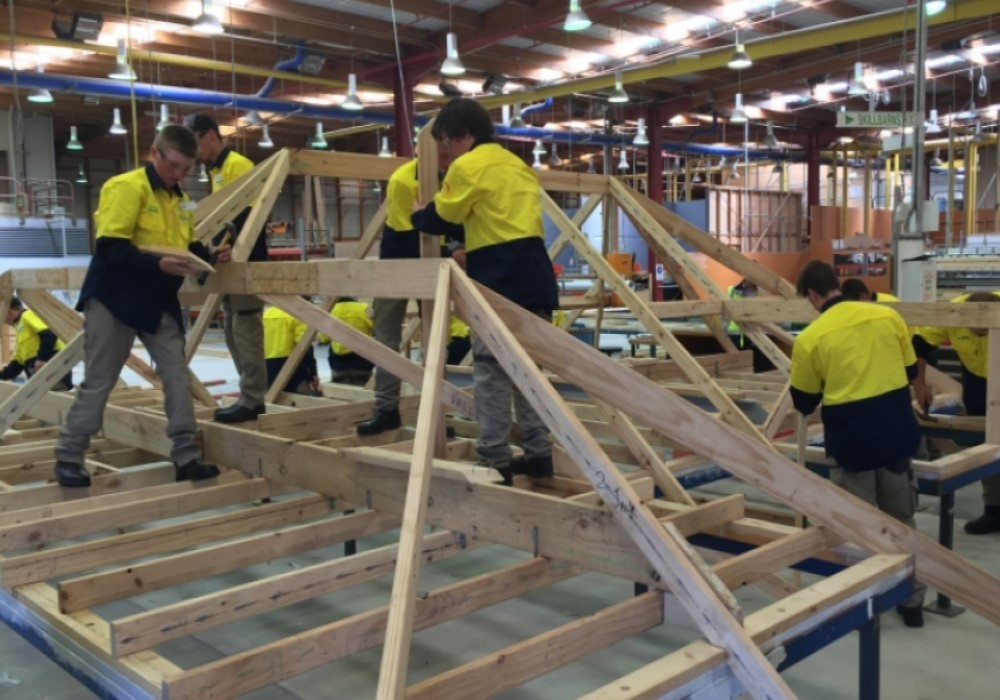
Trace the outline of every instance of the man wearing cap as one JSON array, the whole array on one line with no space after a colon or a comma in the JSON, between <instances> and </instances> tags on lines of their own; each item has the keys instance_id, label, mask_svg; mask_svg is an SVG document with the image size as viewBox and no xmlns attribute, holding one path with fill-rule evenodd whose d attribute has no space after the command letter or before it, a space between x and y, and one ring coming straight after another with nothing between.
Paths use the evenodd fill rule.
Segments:
<instances>
[{"instance_id":1,"label":"man wearing cap","mask_svg":"<svg viewBox=\"0 0 1000 700\"><path fill-rule=\"evenodd\" d=\"M257 296L244 294L228 294L223 297L224 325L225 339L239 375L240 395L238 401L228 407L216 409L214 416L216 422L235 423L253 420L265 411L264 400L268 384L264 351L263 304ZM198 136L199 160L208 167L212 193L216 192L254 168L253 162L225 145L215 120L205 114L191 114L185 120L185 124ZM230 231L234 237L240 234L251 210L248 206L221 232L212 240L218 245ZM247 259L252 262L267 261L266 237L261 230Z\"/></svg>"}]
</instances>

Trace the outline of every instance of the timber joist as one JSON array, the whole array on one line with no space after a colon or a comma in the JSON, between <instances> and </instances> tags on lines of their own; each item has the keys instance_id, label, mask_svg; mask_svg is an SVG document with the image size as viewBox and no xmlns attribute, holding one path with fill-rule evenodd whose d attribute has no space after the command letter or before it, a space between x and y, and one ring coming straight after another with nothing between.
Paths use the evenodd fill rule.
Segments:
<instances>
[{"instance_id":1,"label":"timber joist","mask_svg":"<svg viewBox=\"0 0 1000 700\"><path fill-rule=\"evenodd\" d=\"M913 575L1000 624L999 579L847 494L786 458L780 443L790 406L785 373L753 374L749 355L725 345L719 355L693 357L660 319L695 314L720 334L723 320L738 319L766 345L769 323L808 313L780 280L753 262L722 253L735 269L782 300L727 301L672 239L711 252L712 237L661 213L642 198L601 177L577 176L573 183L544 182L546 189L593 193L573 220L542 195L564 245L573 245L600 275L590 298L601 308L604 287L613 289L671 358L616 361L471 281L451 260L362 260L376 239L381 220L370 224L354 260L222 265L203 287L186 284L186 295L258 294L420 389L400 402L405 427L363 440L353 429L374 408L370 392L340 390L335 398L288 396L272 387L267 415L240 428L213 423L208 408L198 411L204 458L225 467L220 478L196 484L174 484L159 391L126 389L114 393L87 458L95 483L82 493L50 485L53 439L74 397L46 391L53 376L20 387L0 382L0 420L5 420L0 465L0 584L8 597L107 667L155 698L223 698L273 686L319 668L369 669L364 693L379 698L484 698L522 685L652 628L695 630L700 640L655 647L656 663L577 694L598 697L651 697L681 688L697 691L724 675L757 699L794 697L768 655L853 606L900 592ZM445 416L461 435L475 436L471 393L442 372L449 306L478 333L550 430L555 446L553 479L519 477L507 488L492 471L476 465L473 440L444 440ZM523 621L528 633L498 649L457 638L448 656L463 660L447 670L429 666L420 640L448 620L490 626L491 609L543 591L556 596L580 595L574 580L597 573L649 586L645 594L600 600L586 618L546 615L547 629ZM578 229L598 198L623 208L691 290L681 309L645 302L609 269ZM422 334L424 367L356 333L327 314L332 299L343 295L431 300ZM239 188L197 212L201 221L273 196L283 173L385 175L386 165L352 156L291 152L261 165ZM700 503L679 484L676 475L703 465L721 468L809 518L807 529L757 520L741 495ZM78 334L80 318L46 292L79 284L78 271L19 271L0 274L0 292L35 290L35 305L59 336ZM795 591L785 570L815 559L841 563L842 571ZM1000 328L992 310L904 309L923 320L947 319ZM732 558L691 546L694 535L723 536L755 547ZM998 443L987 418L987 446L950 458L949 470L990 460ZM224 636L227 640L205 664L174 650ZM748 610L734 593L749 584L765 590L774 603ZM767 410L766 420L755 423L741 407L748 400ZM340 604L340 596L372 603L361 610ZM380 649L379 673L364 652ZM683 397L707 398L709 413ZM298 297L303 294L323 296L316 306ZM556 388L573 386L572 404Z\"/></svg>"}]
</instances>

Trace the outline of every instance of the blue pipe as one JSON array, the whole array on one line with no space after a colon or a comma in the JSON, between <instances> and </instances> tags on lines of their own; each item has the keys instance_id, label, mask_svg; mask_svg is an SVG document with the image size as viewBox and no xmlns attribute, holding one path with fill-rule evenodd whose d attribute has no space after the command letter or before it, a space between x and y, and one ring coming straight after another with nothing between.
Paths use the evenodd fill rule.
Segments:
<instances>
[{"instance_id":1,"label":"blue pipe","mask_svg":"<svg viewBox=\"0 0 1000 700\"><path fill-rule=\"evenodd\" d=\"M277 63L272 70L276 71L291 71L298 68L305 60L306 56L305 45L304 41L300 41L297 46L296 53L291 59ZM263 98L269 95L277 81L277 78L270 76L256 94L257 97Z\"/></svg>"},{"instance_id":2,"label":"blue pipe","mask_svg":"<svg viewBox=\"0 0 1000 700\"><path fill-rule=\"evenodd\" d=\"M525 106L520 110L519 115L522 118L526 116L551 107L554 102L554 98L548 97L542 102Z\"/></svg>"},{"instance_id":3,"label":"blue pipe","mask_svg":"<svg viewBox=\"0 0 1000 700\"><path fill-rule=\"evenodd\" d=\"M337 107L323 107L297 102L187 88L161 86L136 82L131 86L125 81L22 71L17 73L18 86L25 89L38 88L52 91L130 99L133 91L136 98L229 109L266 111L320 120L328 119L356 121L359 113ZM504 138L532 140L541 139L559 143L621 146L624 142L620 136L591 133L554 131L535 127L512 127L496 125L497 135ZM684 143L663 143L664 152L720 156L743 156L744 149ZM395 116L391 113L365 110L364 117L366 121L383 124L395 124ZM749 151L750 159L794 160L795 156L767 151ZM14 71L0 69L0 86L13 85ZM414 120L419 127L425 125L429 118L418 116Z\"/></svg>"}]
</instances>

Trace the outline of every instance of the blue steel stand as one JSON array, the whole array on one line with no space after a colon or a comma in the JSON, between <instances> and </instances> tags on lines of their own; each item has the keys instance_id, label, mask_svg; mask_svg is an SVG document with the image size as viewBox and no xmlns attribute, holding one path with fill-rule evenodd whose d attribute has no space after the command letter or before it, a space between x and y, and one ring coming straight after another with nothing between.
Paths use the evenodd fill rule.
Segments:
<instances>
[{"instance_id":1,"label":"blue steel stand","mask_svg":"<svg viewBox=\"0 0 1000 700\"><path fill-rule=\"evenodd\" d=\"M881 615L875 615L867 622L858 628L859 638L859 700L878 700L880 696L880 625Z\"/></svg>"},{"instance_id":2,"label":"blue steel stand","mask_svg":"<svg viewBox=\"0 0 1000 700\"><path fill-rule=\"evenodd\" d=\"M940 494L939 533L939 543L949 550L953 549L954 539L954 515L955 493L952 489ZM953 604L949 596L939 592L935 602L924 607L928 612L954 618L964 612L966 608Z\"/></svg>"}]
</instances>

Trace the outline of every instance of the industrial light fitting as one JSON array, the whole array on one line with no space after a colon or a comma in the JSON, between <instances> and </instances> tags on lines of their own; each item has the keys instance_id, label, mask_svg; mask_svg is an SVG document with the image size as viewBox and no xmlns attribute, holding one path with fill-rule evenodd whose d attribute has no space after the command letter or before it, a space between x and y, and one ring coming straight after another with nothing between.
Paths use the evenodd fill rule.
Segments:
<instances>
[{"instance_id":1,"label":"industrial light fitting","mask_svg":"<svg viewBox=\"0 0 1000 700\"><path fill-rule=\"evenodd\" d=\"M456 33L451 32L446 33L446 57L442 64L440 71L443 75L450 76L458 76L462 75L466 72L466 68L459 58Z\"/></svg>"},{"instance_id":2,"label":"industrial light fitting","mask_svg":"<svg viewBox=\"0 0 1000 700\"><path fill-rule=\"evenodd\" d=\"M581 9L579 0L570 0L569 7L569 11L564 22L563 27L564 31L581 31L590 27L592 23L588 16Z\"/></svg>"},{"instance_id":3,"label":"industrial light fitting","mask_svg":"<svg viewBox=\"0 0 1000 700\"><path fill-rule=\"evenodd\" d=\"M167 104L160 104L160 118L156 126L156 132L159 133L164 128L170 124L169 112L169 108Z\"/></svg>"},{"instance_id":4,"label":"industrial light fitting","mask_svg":"<svg viewBox=\"0 0 1000 700\"><path fill-rule=\"evenodd\" d=\"M730 170L729 175L729 179L740 179L740 175L739 170L740 166L740 162L738 159L734 164Z\"/></svg>"},{"instance_id":5,"label":"industrial light fitting","mask_svg":"<svg viewBox=\"0 0 1000 700\"><path fill-rule=\"evenodd\" d=\"M258 146L262 148L269 149L274 147L274 144L269 134L269 127L267 123L262 124L262 132L260 141L258 142Z\"/></svg>"},{"instance_id":6,"label":"industrial light fitting","mask_svg":"<svg viewBox=\"0 0 1000 700\"><path fill-rule=\"evenodd\" d=\"M613 103L625 103L629 101L629 97L623 86L623 74L621 70L616 70L614 74L614 88L608 98L608 102Z\"/></svg>"},{"instance_id":7,"label":"industrial light fitting","mask_svg":"<svg viewBox=\"0 0 1000 700\"><path fill-rule=\"evenodd\" d=\"M940 133L942 129L939 123L939 117L937 108L932 108L929 114L929 118L925 124L925 134L935 134Z\"/></svg>"},{"instance_id":8,"label":"industrial light fitting","mask_svg":"<svg viewBox=\"0 0 1000 700\"><path fill-rule=\"evenodd\" d=\"M58 20L52 20L51 27L54 34L59 39L76 41L80 42L97 40L103 27L103 19L102 14L81 12L74 12L72 19L68 21Z\"/></svg>"},{"instance_id":9,"label":"industrial light fitting","mask_svg":"<svg viewBox=\"0 0 1000 700\"><path fill-rule=\"evenodd\" d=\"M70 137L66 146L67 150L72 150L76 151L83 150L83 146L78 137L77 127L73 124L70 128Z\"/></svg>"},{"instance_id":10,"label":"industrial light fitting","mask_svg":"<svg viewBox=\"0 0 1000 700\"><path fill-rule=\"evenodd\" d=\"M650 142L647 134L647 130L645 118L638 118L637 133L632 142L634 146L647 146Z\"/></svg>"},{"instance_id":11,"label":"industrial light fitting","mask_svg":"<svg viewBox=\"0 0 1000 700\"><path fill-rule=\"evenodd\" d=\"M554 167L558 167L563 164L563 160L559 156L557 152L557 144L553 143L550 157L549 162L550 166Z\"/></svg>"},{"instance_id":12,"label":"industrial light fitting","mask_svg":"<svg viewBox=\"0 0 1000 700\"><path fill-rule=\"evenodd\" d=\"M773 121L766 121L766 134L763 140L763 144L766 148L775 149L779 147L779 142L774 133Z\"/></svg>"},{"instance_id":13,"label":"industrial light fitting","mask_svg":"<svg viewBox=\"0 0 1000 700\"><path fill-rule=\"evenodd\" d=\"M264 124L264 122L260 115L258 111L254 110L250 110L244 117L244 122L248 125L255 126L259 126Z\"/></svg>"},{"instance_id":14,"label":"industrial light fitting","mask_svg":"<svg viewBox=\"0 0 1000 700\"><path fill-rule=\"evenodd\" d=\"M363 110L364 106L357 95L356 73L350 73L348 77L348 89L345 97L341 104L341 108L352 111L359 111Z\"/></svg>"},{"instance_id":15,"label":"industrial light fitting","mask_svg":"<svg viewBox=\"0 0 1000 700\"><path fill-rule=\"evenodd\" d=\"M315 135L310 143L310 147L314 149L326 149L329 147L324 132L321 121L316 123Z\"/></svg>"},{"instance_id":16,"label":"industrial light fitting","mask_svg":"<svg viewBox=\"0 0 1000 700\"><path fill-rule=\"evenodd\" d=\"M939 151L935 151L933 157L929 161L929 167L943 167L943 162L940 156Z\"/></svg>"},{"instance_id":17,"label":"industrial light fitting","mask_svg":"<svg viewBox=\"0 0 1000 700\"><path fill-rule=\"evenodd\" d=\"M629 164L626 151L623 147L620 154L620 158L617 167L619 171L625 171L629 170Z\"/></svg>"},{"instance_id":18,"label":"industrial light fitting","mask_svg":"<svg viewBox=\"0 0 1000 700\"><path fill-rule=\"evenodd\" d=\"M861 62L856 62L854 68L854 72L848 87L848 96L866 96L869 91L864 78L864 64Z\"/></svg>"},{"instance_id":19,"label":"industrial light fitting","mask_svg":"<svg viewBox=\"0 0 1000 700\"><path fill-rule=\"evenodd\" d=\"M522 128L526 126L525 122L521 115L521 102L516 102L513 107L513 116L510 120L508 126L512 128Z\"/></svg>"},{"instance_id":20,"label":"industrial light fitting","mask_svg":"<svg viewBox=\"0 0 1000 700\"><path fill-rule=\"evenodd\" d=\"M539 156L543 155L547 152L543 144L541 139L536 139L532 150L532 154Z\"/></svg>"},{"instance_id":21,"label":"industrial light fitting","mask_svg":"<svg viewBox=\"0 0 1000 700\"><path fill-rule=\"evenodd\" d=\"M542 155L536 152L534 155L534 159L532 164L532 168L538 170L542 169L542 164L540 158Z\"/></svg>"},{"instance_id":22,"label":"industrial light fitting","mask_svg":"<svg viewBox=\"0 0 1000 700\"><path fill-rule=\"evenodd\" d=\"M729 121L734 124L743 124L747 122L747 116L743 108L743 97L742 93L736 93L735 98L735 106Z\"/></svg>"},{"instance_id":23,"label":"industrial light fitting","mask_svg":"<svg viewBox=\"0 0 1000 700\"><path fill-rule=\"evenodd\" d=\"M209 178L207 170L205 164L201 162L197 181L200 183L205 183L209 182Z\"/></svg>"},{"instance_id":24,"label":"industrial light fitting","mask_svg":"<svg viewBox=\"0 0 1000 700\"><path fill-rule=\"evenodd\" d=\"M50 91L44 88L34 88L28 96L28 101L35 103L51 103L54 101ZM39 74L44 74L44 65L40 63L36 67L36 72Z\"/></svg>"},{"instance_id":25,"label":"industrial light fitting","mask_svg":"<svg viewBox=\"0 0 1000 700\"><path fill-rule=\"evenodd\" d=\"M209 35L216 35L224 32L224 28L219 18L212 12L210 3L202 0L202 12L195 20L192 25L192 29L199 33Z\"/></svg>"},{"instance_id":26,"label":"industrial light fitting","mask_svg":"<svg viewBox=\"0 0 1000 700\"><path fill-rule=\"evenodd\" d=\"M117 42L116 63L114 69L109 73L108 77L112 79L121 80L128 80L135 81L136 75L129 64L128 59L128 53L125 38L120 38Z\"/></svg>"},{"instance_id":27,"label":"industrial light fitting","mask_svg":"<svg viewBox=\"0 0 1000 700\"><path fill-rule=\"evenodd\" d=\"M742 70L751 67L753 62L746 50L745 45L739 41L739 35L737 30L734 52L727 63L728 68L735 70Z\"/></svg>"},{"instance_id":28,"label":"industrial light fitting","mask_svg":"<svg viewBox=\"0 0 1000 700\"><path fill-rule=\"evenodd\" d=\"M389 147L389 141L388 137L383 136L381 140L381 149L378 154L381 157L392 157L392 153Z\"/></svg>"},{"instance_id":29,"label":"industrial light fitting","mask_svg":"<svg viewBox=\"0 0 1000 700\"><path fill-rule=\"evenodd\" d=\"M122 122L120 108L113 108L113 122L108 132L113 135L124 135L128 133Z\"/></svg>"},{"instance_id":30,"label":"industrial light fitting","mask_svg":"<svg viewBox=\"0 0 1000 700\"><path fill-rule=\"evenodd\" d=\"M927 16L933 16L938 14L946 8L947 4L946 0L927 0L925 7Z\"/></svg>"}]
</instances>

